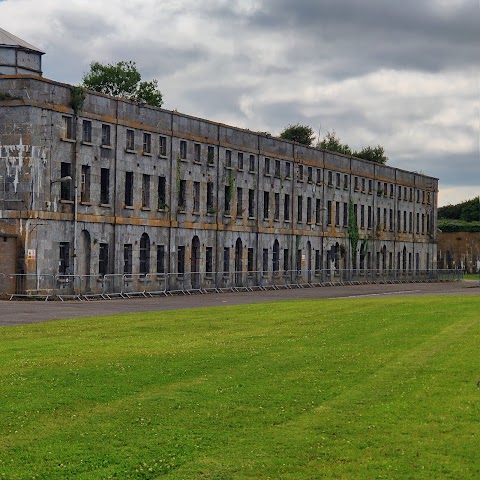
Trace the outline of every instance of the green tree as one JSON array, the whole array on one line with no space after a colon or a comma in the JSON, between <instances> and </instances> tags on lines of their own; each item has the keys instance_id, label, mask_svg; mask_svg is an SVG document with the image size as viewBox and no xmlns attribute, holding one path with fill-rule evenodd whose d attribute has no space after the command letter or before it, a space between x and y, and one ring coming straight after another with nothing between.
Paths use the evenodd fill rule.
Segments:
<instances>
[{"instance_id":1,"label":"green tree","mask_svg":"<svg viewBox=\"0 0 480 480\"><path fill-rule=\"evenodd\" d=\"M346 155L351 155L352 151L348 144L342 144L339 138L334 130L332 132L328 131L322 141L317 144L317 148Z\"/></svg>"},{"instance_id":2,"label":"green tree","mask_svg":"<svg viewBox=\"0 0 480 480\"><path fill-rule=\"evenodd\" d=\"M385 155L384 148L379 145L375 147L368 146L361 149L363 150L353 152L353 156L363 159L371 161L377 163L384 164L388 161L388 157Z\"/></svg>"},{"instance_id":3,"label":"green tree","mask_svg":"<svg viewBox=\"0 0 480 480\"><path fill-rule=\"evenodd\" d=\"M82 87L106 94L131 100L141 102L154 106L161 107L163 101L162 94L158 89L158 84L157 80L147 81L143 81L134 61L121 61L115 64L102 64L98 62L92 62L90 65L90 71L82 78Z\"/></svg>"},{"instance_id":4,"label":"green tree","mask_svg":"<svg viewBox=\"0 0 480 480\"><path fill-rule=\"evenodd\" d=\"M315 136L312 128L306 125L295 124L297 125L289 125L281 132L279 136L280 138L296 142L304 145L311 146L315 138Z\"/></svg>"},{"instance_id":5,"label":"green tree","mask_svg":"<svg viewBox=\"0 0 480 480\"><path fill-rule=\"evenodd\" d=\"M322 141L317 144L317 148L346 155L350 155L355 157L374 162L384 164L387 162L388 158L385 154L384 148L378 144L376 147L367 146L358 151L352 150L348 144L343 144L340 140L335 131L328 131Z\"/></svg>"}]
</instances>

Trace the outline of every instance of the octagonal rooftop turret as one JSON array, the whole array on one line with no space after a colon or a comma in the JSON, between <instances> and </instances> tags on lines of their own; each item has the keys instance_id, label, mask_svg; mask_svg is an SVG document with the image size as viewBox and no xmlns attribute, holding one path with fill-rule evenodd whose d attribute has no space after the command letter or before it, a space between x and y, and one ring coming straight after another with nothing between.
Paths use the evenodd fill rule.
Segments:
<instances>
[{"instance_id":1,"label":"octagonal rooftop turret","mask_svg":"<svg viewBox=\"0 0 480 480\"><path fill-rule=\"evenodd\" d=\"M1 28L0 29L0 74L28 74L42 76L41 62L41 58L44 52L23 40Z\"/></svg>"}]
</instances>

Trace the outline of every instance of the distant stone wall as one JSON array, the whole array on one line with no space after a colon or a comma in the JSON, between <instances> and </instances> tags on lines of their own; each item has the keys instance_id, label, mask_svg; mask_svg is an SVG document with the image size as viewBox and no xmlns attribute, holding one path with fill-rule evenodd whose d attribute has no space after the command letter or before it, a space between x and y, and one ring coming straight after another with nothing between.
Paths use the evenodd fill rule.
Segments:
<instances>
[{"instance_id":1,"label":"distant stone wall","mask_svg":"<svg viewBox=\"0 0 480 480\"><path fill-rule=\"evenodd\" d=\"M478 273L480 270L480 233L462 232L454 232L450 233L442 233L437 236L438 244L438 255L437 260L438 268L460 268L468 273Z\"/></svg>"}]
</instances>

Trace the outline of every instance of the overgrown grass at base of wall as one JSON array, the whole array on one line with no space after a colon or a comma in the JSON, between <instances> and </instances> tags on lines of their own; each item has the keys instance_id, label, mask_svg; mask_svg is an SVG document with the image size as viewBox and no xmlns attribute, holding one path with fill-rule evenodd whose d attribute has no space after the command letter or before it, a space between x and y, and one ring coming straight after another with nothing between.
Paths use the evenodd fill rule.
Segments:
<instances>
[{"instance_id":1,"label":"overgrown grass at base of wall","mask_svg":"<svg viewBox=\"0 0 480 480\"><path fill-rule=\"evenodd\" d=\"M300 301L99 317L0 329L0 479L40 479L312 479L327 478L362 479L382 478L403 479L480 479L478 455L480 444L480 370L479 366L480 296L457 297L384 298Z\"/></svg>"}]
</instances>

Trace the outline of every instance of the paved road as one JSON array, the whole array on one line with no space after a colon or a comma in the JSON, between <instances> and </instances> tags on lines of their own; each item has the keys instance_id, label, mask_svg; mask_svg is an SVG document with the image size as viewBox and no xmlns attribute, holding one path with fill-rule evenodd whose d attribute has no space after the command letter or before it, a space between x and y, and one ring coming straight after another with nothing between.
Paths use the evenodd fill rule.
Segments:
<instances>
[{"instance_id":1,"label":"paved road","mask_svg":"<svg viewBox=\"0 0 480 480\"><path fill-rule=\"evenodd\" d=\"M266 302L289 299L343 298L377 296L414 296L437 295L480 295L480 289L478 281L464 281L451 283L403 284L342 286L248 292L177 296L87 301L50 302L36 301L0 301L0 326L16 325L41 322L60 319L65 319L121 313L181 309L215 306Z\"/></svg>"}]
</instances>

